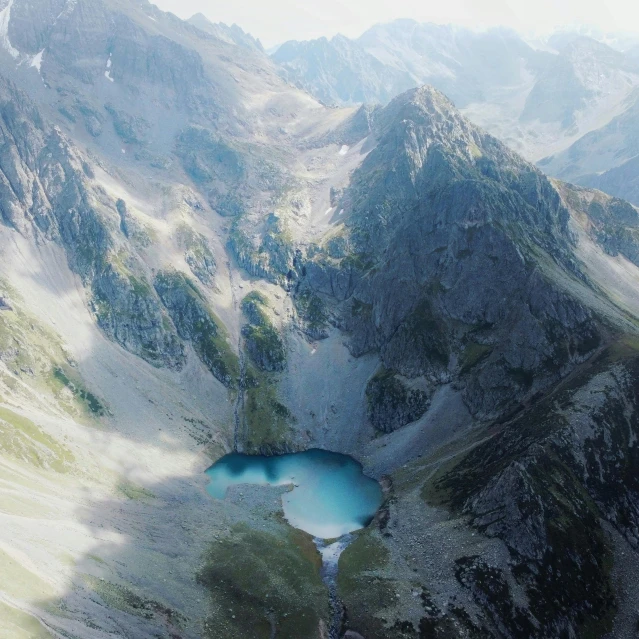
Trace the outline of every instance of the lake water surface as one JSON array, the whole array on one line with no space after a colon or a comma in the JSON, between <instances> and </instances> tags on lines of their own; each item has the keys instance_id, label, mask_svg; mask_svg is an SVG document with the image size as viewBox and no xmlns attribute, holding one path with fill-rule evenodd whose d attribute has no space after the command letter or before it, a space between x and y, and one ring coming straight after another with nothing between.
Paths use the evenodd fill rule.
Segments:
<instances>
[{"instance_id":1,"label":"lake water surface","mask_svg":"<svg viewBox=\"0 0 639 639\"><path fill-rule=\"evenodd\" d=\"M282 495L283 510L286 518L291 525L307 532L317 538L332 539L365 527L373 518L382 501L382 491L377 481L363 474L362 466L349 456L317 449L302 452L269 457L232 453L223 457L206 471L211 480L207 488L210 495L218 499L224 499L228 487L241 484L251 484L275 486L294 485L294 489Z\"/></svg>"}]
</instances>

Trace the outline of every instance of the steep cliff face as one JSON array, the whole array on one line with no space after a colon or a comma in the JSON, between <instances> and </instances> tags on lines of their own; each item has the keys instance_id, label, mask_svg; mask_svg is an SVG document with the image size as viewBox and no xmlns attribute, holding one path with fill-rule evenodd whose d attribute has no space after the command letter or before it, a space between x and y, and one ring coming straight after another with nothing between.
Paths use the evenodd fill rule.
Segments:
<instances>
[{"instance_id":1,"label":"steep cliff face","mask_svg":"<svg viewBox=\"0 0 639 639\"><path fill-rule=\"evenodd\" d=\"M2 87L4 102L2 130L4 141L2 175L5 187L1 206L4 220L22 234L47 237L65 247L70 267L77 272L92 291L94 307L99 325L124 347L152 362L177 367L184 364L184 355L176 333L144 273L142 264L123 244L116 225L117 205L92 187L90 177L92 173L87 163L57 128L45 124L36 108L20 90L5 81Z\"/></svg>"}]
</instances>

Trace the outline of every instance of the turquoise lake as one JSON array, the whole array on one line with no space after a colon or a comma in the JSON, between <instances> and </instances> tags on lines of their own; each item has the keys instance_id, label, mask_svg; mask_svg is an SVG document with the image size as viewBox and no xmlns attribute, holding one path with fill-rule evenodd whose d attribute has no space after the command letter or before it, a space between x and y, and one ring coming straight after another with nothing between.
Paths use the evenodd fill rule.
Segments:
<instances>
[{"instance_id":1,"label":"turquoise lake","mask_svg":"<svg viewBox=\"0 0 639 639\"><path fill-rule=\"evenodd\" d=\"M210 495L218 499L224 499L229 486L244 484L276 486L292 485L294 489L281 495L285 517L291 525L321 539L332 539L365 527L371 521L382 502L382 491L378 482L364 474L361 465L349 456L317 449L270 457L232 453L223 457L206 471L210 479L207 489Z\"/></svg>"}]
</instances>

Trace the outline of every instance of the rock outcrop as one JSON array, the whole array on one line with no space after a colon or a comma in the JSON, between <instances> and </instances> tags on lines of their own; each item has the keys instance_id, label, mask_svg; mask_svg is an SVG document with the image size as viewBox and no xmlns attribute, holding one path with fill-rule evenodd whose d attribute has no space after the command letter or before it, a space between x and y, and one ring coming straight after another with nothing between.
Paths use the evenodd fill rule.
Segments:
<instances>
[{"instance_id":1,"label":"rock outcrop","mask_svg":"<svg viewBox=\"0 0 639 639\"><path fill-rule=\"evenodd\" d=\"M236 387L239 379L239 366L237 357L228 342L227 336L222 324L215 316L204 297L195 284L183 274L176 271L164 271L158 273L154 281L155 288L167 309L182 339L190 341L200 358L218 380L228 387Z\"/></svg>"}]
</instances>

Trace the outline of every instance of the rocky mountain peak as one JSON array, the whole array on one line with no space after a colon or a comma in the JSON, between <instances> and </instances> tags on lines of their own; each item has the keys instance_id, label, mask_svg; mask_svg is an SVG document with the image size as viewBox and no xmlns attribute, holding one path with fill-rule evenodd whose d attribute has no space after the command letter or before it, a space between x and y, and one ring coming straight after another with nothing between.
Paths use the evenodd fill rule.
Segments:
<instances>
[{"instance_id":1,"label":"rocky mountain peak","mask_svg":"<svg viewBox=\"0 0 639 639\"><path fill-rule=\"evenodd\" d=\"M223 41L263 53L264 49L260 41L244 31L236 24L229 26L223 23L214 23L201 13L197 13L187 20L188 23L209 34Z\"/></svg>"},{"instance_id":2,"label":"rocky mountain peak","mask_svg":"<svg viewBox=\"0 0 639 639\"><path fill-rule=\"evenodd\" d=\"M424 197L441 199L445 191L454 189L458 192L473 193L484 203L466 207L456 206L457 215L468 223L473 217L521 228L517 235L524 241L535 241L547 246L564 246L571 240L567 227L568 215L552 185L539 170L512 152L503 144L468 121L441 92L431 87L425 86L407 92L394 99L376 118L378 143L354 177L353 184L357 185L360 179L367 184L366 189L359 191L365 202L372 202L369 197L388 202L391 209L402 199L401 210L406 210L406 201L412 201L416 207L423 207ZM355 208L368 211L370 205L360 202ZM380 166L389 167L389 172L376 173ZM379 186L379 191L367 181L372 178ZM505 206L495 206L495 198L500 198ZM388 189L389 178L394 188ZM519 203L512 199L515 193Z\"/></svg>"},{"instance_id":3,"label":"rocky mountain peak","mask_svg":"<svg viewBox=\"0 0 639 639\"><path fill-rule=\"evenodd\" d=\"M430 141L451 144L456 140L464 138L468 141L473 137L473 128L467 120L462 117L453 104L445 95L430 85L424 85L405 92L392 100L379 117L379 130L385 133L395 127L407 126L423 131Z\"/></svg>"}]
</instances>

